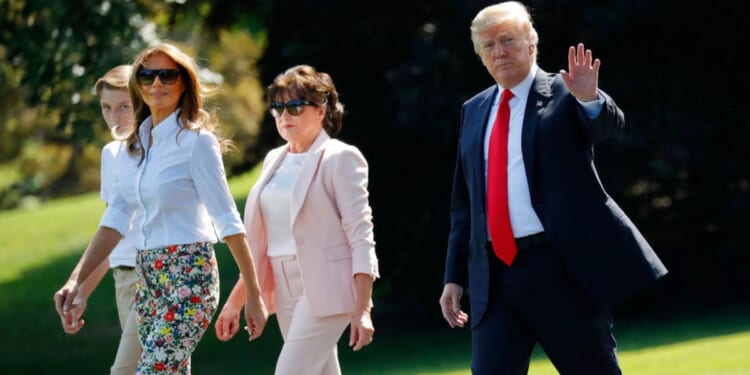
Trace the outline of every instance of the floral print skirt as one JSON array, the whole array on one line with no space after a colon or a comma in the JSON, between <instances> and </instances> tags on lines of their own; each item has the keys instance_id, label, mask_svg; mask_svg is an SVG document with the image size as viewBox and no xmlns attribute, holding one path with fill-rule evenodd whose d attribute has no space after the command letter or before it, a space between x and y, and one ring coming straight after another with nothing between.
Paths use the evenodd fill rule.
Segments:
<instances>
[{"instance_id":1,"label":"floral print skirt","mask_svg":"<svg viewBox=\"0 0 750 375\"><path fill-rule=\"evenodd\" d=\"M218 305L219 299L219 274L212 243L195 243L137 251L137 270L139 278L136 290L136 304L138 336L143 350L136 374L190 374L190 357L209 325Z\"/></svg>"}]
</instances>

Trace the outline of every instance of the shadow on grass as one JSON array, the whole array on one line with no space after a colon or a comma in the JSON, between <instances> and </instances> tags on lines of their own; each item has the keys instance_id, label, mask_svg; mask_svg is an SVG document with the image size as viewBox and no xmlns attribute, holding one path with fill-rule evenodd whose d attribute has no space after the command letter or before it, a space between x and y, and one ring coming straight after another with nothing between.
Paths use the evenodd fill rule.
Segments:
<instances>
[{"instance_id":1,"label":"shadow on grass","mask_svg":"<svg viewBox=\"0 0 750 375\"><path fill-rule=\"evenodd\" d=\"M62 284L77 261L82 250L67 252L74 255L52 260L45 266L27 270L20 279L0 284L0 351L3 355L3 373L14 374L48 373L61 374L95 374L107 373L115 352L119 336L119 326L114 302L112 278L108 274L90 300L86 314L86 327L77 335L67 335L62 332L52 301L52 295ZM375 321L377 331L374 344L355 354L347 345L349 330L344 333L339 346L342 369L345 374L404 374L453 372L463 370L468 373L470 357L470 333L469 329L451 330L448 326L379 320L376 312ZM747 308L738 308L705 315L689 315L661 321L634 320L623 322L616 320L615 332L622 351L641 349L690 340L741 332L750 330ZM243 332L228 343L218 341L211 326L193 356L193 373L198 374L271 374L281 345L281 340L276 322L273 317L269 322L263 335L257 342L248 343ZM238 272L228 248L218 244L216 251L220 267L222 304L236 280ZM436 305L425 307L425 313L439 314ZM534 357L543 357L543 353L537 350Z\"/></svg>"},{"instance_id":2,"label":"shadow on grass","mask_svg":"<svg viewBox=\"0 0 750 375\"><path fill-rule=\"evenodd\" d=\"M84 318L86 325L77 335L68 335L63 332L51 297L64 282L77 262L83 248L66 252L73 255L51 260L46 266L26 270L19 279L0 284L0 352L3 356L2 374L103 374L108 372L116 351L120 331L114 299L114 289L111 273L107 274L89 300ZM193 372L197 374L272 373L281 342L275 319L271 319L261 339L256 342L249 343L242 331L228 343L217 341L212 324L193 355ZM230 252L224 245L218 245L216 249L220 270L222 304L236 281L238 273Z\"/></svg>"}]
</instances>

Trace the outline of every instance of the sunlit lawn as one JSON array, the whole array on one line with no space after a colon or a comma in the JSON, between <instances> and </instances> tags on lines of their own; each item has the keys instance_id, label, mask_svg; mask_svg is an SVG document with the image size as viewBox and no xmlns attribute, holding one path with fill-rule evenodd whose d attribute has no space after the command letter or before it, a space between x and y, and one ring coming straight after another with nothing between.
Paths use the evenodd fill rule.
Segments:
<instances>
[{"instance_id":1,"label":"sunlit lawn","mask_svg":"<svg viewBox=\"0 0 750 375\"><path fill-rule=\"evenodd\" d=\"M4 241L0 253L0 352L3 358L0 370L1 374L81 374L106 373L115 350L119 332L113 299L111 276L107 277L90 301L86 316L87 326L76 337L62 334L51 300L53 293L65 280L94 231L104 207L95 193L46 203L39 208L0 212L0 237ZM656 324L634 323L616 326L622 368L626 374L714 375L725 374L750 374L750 316L745 309L736 309L702 317L677 317L673 320ZM339 349L345 374L469 374L469 331L453 331L442 326L417 330L379 325L374 344L359 353L352 353L343 342ZM193 357L193 374L270 374L281 343L273 318L260 341L248 343L245 338L237 337L228 343L218 342L210 329ZM220 245L217 249L221 271L222 299L226 296L236 278L237 271L226 248ZM231 180L231 189L240 207L257 174L257 170ZM557 373L538 350L529 373L540 375ZM426 307L425 311L437 314L437 305Z\"/></svg>"}]
</instances>

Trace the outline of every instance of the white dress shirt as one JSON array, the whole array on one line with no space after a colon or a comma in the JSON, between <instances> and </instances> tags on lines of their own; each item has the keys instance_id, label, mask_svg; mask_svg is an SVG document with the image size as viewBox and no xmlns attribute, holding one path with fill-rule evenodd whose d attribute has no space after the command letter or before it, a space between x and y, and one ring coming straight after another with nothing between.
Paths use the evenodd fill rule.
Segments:
<instances>
[{"instance_id":1,"label":"white dress shirt","mask_svg":"<svg viewBox=\"0 0 750 375\"><path fill-rule=\"evenodd\" d=\"M101 156L100 179L100 196L101 200L108 204L114 199L116 192L118 177L122 168L118 165L118 155L121 153L128 153L125 149L125 142L116 140L110 142L103 148ZM134 241L136 229L131 222L127 232L118 244L109 255L109 264L112 269L118 266L124 266L135 267L136 263L136 244Z\"/></svg>"},{"instance_id":2,"label":"white dress shirt","mask_svg":"<svg viewBox=\"0 0 750 375\"><path fill-rule=\"evenodd\" d=\"M525 110L530 90L538 70L537 65L533 65L525 79L510 89L514 96L509 102L510 114L508 141L508 198L510 218L514 237L519 238L535 234L544 231L543 226L532 206L530 196L530 192L523 159L521 140ZM491 108L484 138L484 171L485 181L487 181L487 164L490 138L496 117L503 87L498 84L498 91ZM590 119L596 118L602 109L603 97L599 95L598 100L587 102L579 102Z\"/></svg>"},{"instance_id":3,"label":"white dress shirt","mask_svg":"<svg viewBox=\"0 0 750 375\"><path fill-rule=\"evenodd\" d=\"M207 131L196 131L182 128L178 109L154 128L150 116L141 124L139 135L146 153L142 163L139 156L132 157L125 153L120 153L122 171L118 180L118 192L101 219L100 226L112 228L122 234L127 233L128 223L133 212L138 212L133 225L137 228L136 242L139 249L151 249L174 245L201 242L215 242L232 234L246 233L228 187L219 144L214 135ZM149 136L153 137L153 145L149 145Z\"/></svg>"},{"instance_id":4,"label":"white dress shirt","mask_svg":"<svg viewBox=\"0 0 750 375\"><path fill-rule=\"evenodd\" d=\"M287 153L272 176L262 189L260 196L260 205L267 229L268 243L268 256L273 257L295 255L297 251L291 225L291 204L292 192L307 153Z\"/></svg>"},{"instance_id":5,"label":"white dress shirt","mask_svg":"<svg viewBox=\"0 0 750 375\"><path fill-rule=\"evenodd\" d=\"M522 152L521 136L525 109L530 89L537 71L538 66L534 65L525 79L510 90L514 95L509 102L510 110L510 115L508 141L508 163L507 167L508 181L508 198L510 217L514 237L518 238L544 231L542 224L532 206ZM496 117L501 95L504 88L498 85L499 90L494 100L490 113L484 139L484 169L485 181L487 181L487 164L490 138Z\"/></svg>"}]
</instances>

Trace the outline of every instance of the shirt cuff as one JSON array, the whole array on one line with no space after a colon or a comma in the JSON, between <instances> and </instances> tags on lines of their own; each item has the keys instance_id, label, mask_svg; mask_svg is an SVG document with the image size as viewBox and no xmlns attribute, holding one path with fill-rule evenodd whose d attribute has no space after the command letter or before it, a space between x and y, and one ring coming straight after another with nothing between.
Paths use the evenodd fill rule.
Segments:
<instances>
[{"instance_id":1,"label":"shirt cuff","mask_svg":"<svg viewBox=\"0 0 750 375\"><path fill-rule=\"evenodd\" d=\"M584 102L576 99L583 109L589 119L595 119L600 114L602 107L604 103L604 97L597 92L597 99L590 101Z\"/></svg>"}]
</instances>

